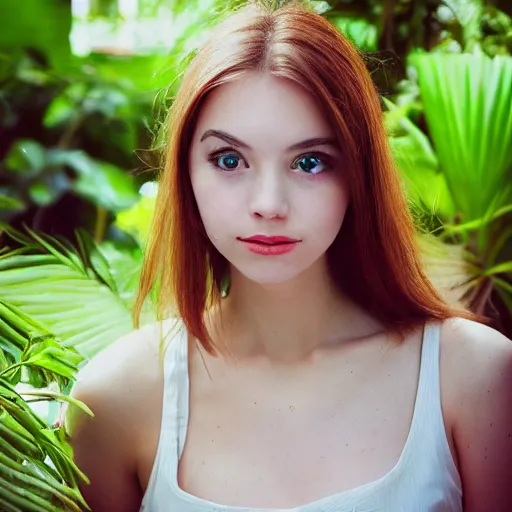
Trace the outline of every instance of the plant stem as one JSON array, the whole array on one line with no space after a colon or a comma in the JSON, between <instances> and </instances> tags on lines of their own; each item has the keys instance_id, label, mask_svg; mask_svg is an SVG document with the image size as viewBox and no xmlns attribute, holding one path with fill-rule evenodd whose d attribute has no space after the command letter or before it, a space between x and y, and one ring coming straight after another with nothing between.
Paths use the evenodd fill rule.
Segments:
<instances>
[{"instance_id":1,"label":"plant stem","mask_svg":"<svg viewBox=\"0 0 512 512\"><path fill-rule=\"evenodd\" d=\"M108 210L100 206L97 206L97 214L94 234L94 238L97 243L101 243L103 241L106 230L107 222Z\"/></svg>"}]
</instances>

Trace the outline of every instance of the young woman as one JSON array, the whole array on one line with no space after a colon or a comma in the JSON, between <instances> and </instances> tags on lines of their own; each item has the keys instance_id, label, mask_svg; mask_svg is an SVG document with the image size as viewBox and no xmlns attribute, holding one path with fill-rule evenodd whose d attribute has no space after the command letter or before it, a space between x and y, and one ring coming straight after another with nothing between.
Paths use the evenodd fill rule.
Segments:
<instances>
[{"instance_id":1,"label":"young woman","mask_svg":"<svg viewBox=\"0 0 512 512\"><path fill-rule=\"evenodd\" d=\"M71 412L68 423L77 462L92 482L82 490L94 512L224 512L277 511L504 512L512 510L512 343L497 332L473 320L470 314L447 305L426 278L420 265L412 224L387 145L379 99L360 55L328 21L293 3L274 11L252 4L227 18L214 32L190 64L172 108L166 157L135 315L152 289L158 295L162 323L137 329L101 353L82 373L73 394L96 412L94 420ZM159 357L162 334L167 340L163 357Z\"/></svg>"}]
</instances>

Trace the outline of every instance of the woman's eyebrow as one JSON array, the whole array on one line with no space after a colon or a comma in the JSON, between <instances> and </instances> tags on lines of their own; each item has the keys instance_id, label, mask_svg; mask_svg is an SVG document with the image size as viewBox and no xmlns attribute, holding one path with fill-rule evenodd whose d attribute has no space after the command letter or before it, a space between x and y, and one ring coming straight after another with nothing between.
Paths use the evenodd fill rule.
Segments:
<instances>
[{"instance_id":1,"label":"woman's eyebrow","mask_svg":"<svg viewBox=\"0 0 512 512\"><path fill-rule=\"evenodd\" d=\"M327 145L337 148L337 143L335 139L327 137L318 137L316 138L311 138L295 144L286 149L289 151ZM210 137L217 137L232 145L251 150L252 149L248 144L225 132L211 129L206 131L200 139L201 142Z\"/></svg>"}]
</instances>

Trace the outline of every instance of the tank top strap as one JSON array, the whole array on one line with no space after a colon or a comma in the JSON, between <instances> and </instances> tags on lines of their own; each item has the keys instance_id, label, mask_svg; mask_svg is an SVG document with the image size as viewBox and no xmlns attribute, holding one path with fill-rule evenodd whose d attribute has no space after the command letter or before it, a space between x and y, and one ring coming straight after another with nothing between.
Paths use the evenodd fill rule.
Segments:
<instances>
[{"instance_id":1,"label":"tank top strap","mask_svg":"<svg viewBox=\"0 0 512 512\"><path fill-rule=\"evenodd\" d=\"M158 455L163 457L167 460L159 462L172 474L177 473L178 462L183 448L180 444L180 439L185 431L187 422L187 408L183 402L188 399L188 364L187 347L188 341L187 331L182 321L177 321L172 327L169 335L170 339L165 351L163 372L164 378L164 383L161 428Z\"/></svg>"},{"instance_id":2,"label":"tank top strap","mask_svg":"<svg viewBox=\"0 0 512 512\"><path fill-rule=\"evenodd\" d=\"M423 338L421 352L421 360L417 394L417 401L420 408L425 410L428 416L440 406L440 365L439 361L440 353L440 336L441 324L438 322L427 322L424 327Z\"/></svg>"},{"instance_id":3,"label":"tank top strap","mask_svg":"<svg viewBox=\"0 0 512 512\"><path fill-rule=\"evenodd\" d=\"M420 369L413 422L411 429L411 454L416 464L424 464L424 467L438 468L439 474L443 474L450 478L450 483L461 493L462 486L459 474L452 457L447 437L442 410L440 375L440 340L442 323L438 321L430 321L425 324L422 344Z\"/></svg>"}]
</instances>

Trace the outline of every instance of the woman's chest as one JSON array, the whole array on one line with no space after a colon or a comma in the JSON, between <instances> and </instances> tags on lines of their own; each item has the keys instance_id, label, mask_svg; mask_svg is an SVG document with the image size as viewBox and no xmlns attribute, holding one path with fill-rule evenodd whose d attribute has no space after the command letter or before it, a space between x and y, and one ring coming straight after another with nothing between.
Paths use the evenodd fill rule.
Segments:
<instances>
[{"instance_id":1,"label":"woman's chest","mask_svg":"<svg viewBox=\"0 0 512 512\"><path fill-rule=\"evenodd\" d=\"M414 407L418 369L416 364L399 372L390 366L362 373L357 378L357 365L334 377L325 378L306 374L296 379L253 378L250 371L240 386L227 384L205 392L205 388L191 390L189 419L184 448L179 467L179 485L188 493L218 503L229 505L268 508L289 508L357 487L382 477L395 466L403 450L410 428Z\"/></svg>"}]
</instances>

